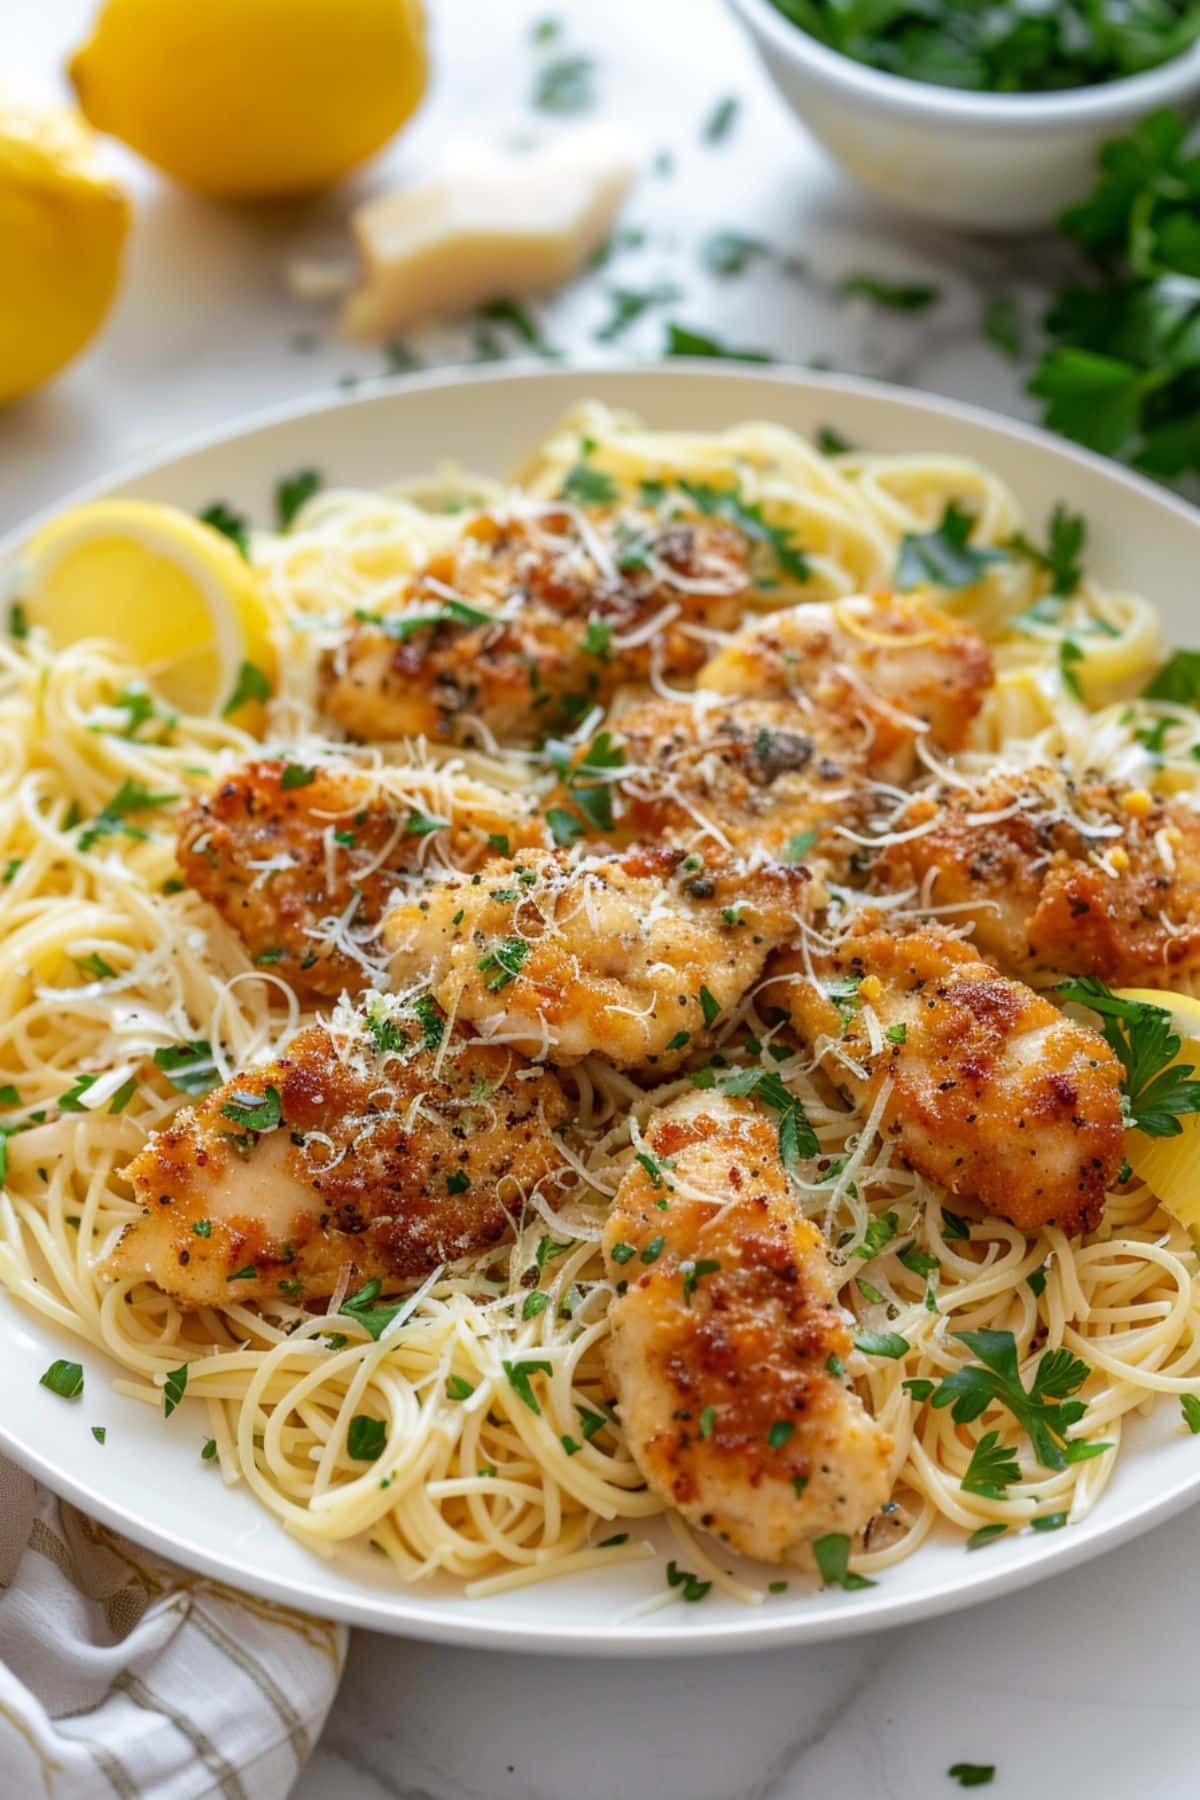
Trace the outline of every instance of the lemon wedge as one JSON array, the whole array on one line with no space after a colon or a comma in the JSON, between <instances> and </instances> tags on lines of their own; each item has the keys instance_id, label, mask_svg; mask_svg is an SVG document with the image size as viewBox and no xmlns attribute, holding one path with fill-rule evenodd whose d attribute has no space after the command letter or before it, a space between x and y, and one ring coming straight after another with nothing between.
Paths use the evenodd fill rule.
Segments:
<instances>
[{"instance_id":1,"label":"lemon wedge","mask_svg":"<svg viewBox=\"0 0 1200 1800\"><path fill-rule=\"evenodd\" d=\"M25 548L19 586L28 623L44 629L59 650L87 638L113 641L136 662L169 705L186 715L226 714L252 730L262 722L261 700L274 683L276 668L269 610L252 567L223 535L175 507L132 500L110 500L85 505L53 519L34 534Z\"/></svg>"},{"instance_id":2,"label":"lemon wedge","mask_svg":"<svg viewBox=\"0 0 1200 1800\"><path fill-rule=\"evenodd\" d=\"M1179 1134L1170 1138L1150 1137L1137 1130L1126 1133L1125 1155L1134 1173L1146 1183L1165 1209L1189 1230L1200 1229L1200 1115L1190 1114L1181 1117ZM1115 990L1119 999L1157 1007L1171 1013L1173 1030L1181 1039L1181 1047L1171 1066L1188 1065L1200 1072L1200 999L1172 991L1134 988Z\"/></svg>"}]
</instances>

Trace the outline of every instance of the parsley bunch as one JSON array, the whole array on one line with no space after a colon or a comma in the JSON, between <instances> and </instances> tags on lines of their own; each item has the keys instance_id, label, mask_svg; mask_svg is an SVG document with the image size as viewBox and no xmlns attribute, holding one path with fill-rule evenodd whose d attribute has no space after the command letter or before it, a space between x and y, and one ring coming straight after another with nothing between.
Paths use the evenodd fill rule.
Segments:
<instances>
[{"instance_id":1,"label":"parsley bunch","mask_svg":"<svg viewBox=\"0 0 1200 1800\"><path fill-rule=\"evenodd\" d=\"M1154 67L1179 54L1200 33L1200 11L1192 0L1056 0L1055 5L1030 5L1024 0L853 0L773 0L778 10L808 33L848 57L909 80L971 90L999 92L1047 92L1098 84Z\"/></svg>"},{"instance_id":2,"label":"parsley bunch","mask_svg":"<svg viewBox=\"0 0 1200 1800\"><path fill-rule=\"evenodd\" d=\"M1090 198L1063 214L1061 228L1087 255L1096 271L1092 282L1067 286L1056 297L1044 321L1053 342L1036 369L1028 390L1044 402L1044 423L1070 437L1163 478L1200 471L1200 154L1187 144L1187 128L1177 112L1165 109L1142 121L1129 136L1109 142L1101 152L1099 177Z\"/></svg>"}]
</instances>

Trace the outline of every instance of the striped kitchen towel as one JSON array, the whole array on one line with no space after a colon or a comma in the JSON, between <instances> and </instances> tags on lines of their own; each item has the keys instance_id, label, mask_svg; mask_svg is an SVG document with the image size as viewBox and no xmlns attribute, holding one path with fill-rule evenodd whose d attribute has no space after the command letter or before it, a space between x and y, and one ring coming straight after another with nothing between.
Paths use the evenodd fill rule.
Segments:
<instances>
[{"instance_id":1,"label":"striped kitchen towel","mask_svg":"<svg viewBox=\"0 0 1200 1800\"><path fill-rule=\"evenodd\" d=\"M346 1646L346 1630L183 1571L132 1545L59 1500L19 1469L0 1458L0 1793L32 1800L42 1794L61 1800L195 1800L214 1794L229 1800L283 1800L318 1738L340 1677Z\"/></svg>"}]
</instances>

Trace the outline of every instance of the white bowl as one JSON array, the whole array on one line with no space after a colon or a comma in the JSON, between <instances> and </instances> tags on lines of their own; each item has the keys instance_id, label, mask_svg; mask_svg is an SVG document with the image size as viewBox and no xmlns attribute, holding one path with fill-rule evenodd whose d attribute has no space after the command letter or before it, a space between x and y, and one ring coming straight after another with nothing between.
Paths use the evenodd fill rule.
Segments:
<instances>
[{"instance_id":1,"label":"white bowl","mask_svg":"<svg viewBox=\"0 0 1200 1800\"><path fill-rule=\"evenodd\" d=\"M1160 107L1176 106L1188 117L1200 110L1200 43L1155 69L1132 77L1065 92L1014 95L970 92L905 79L875 70L828 48L789 20L768 0L730 0L785 100L827 150L861 184L909 213L978 232L1001 233L1051 227L1064 207L1082 198L1092 184L1099 147Z\"/></svg>"}]
</instances>

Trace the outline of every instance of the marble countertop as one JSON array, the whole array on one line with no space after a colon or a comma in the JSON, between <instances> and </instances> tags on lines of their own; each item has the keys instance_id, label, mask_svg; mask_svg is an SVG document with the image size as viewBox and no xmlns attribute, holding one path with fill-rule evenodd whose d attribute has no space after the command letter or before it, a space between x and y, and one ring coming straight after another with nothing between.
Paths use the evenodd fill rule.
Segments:
<instances>
[{"instance_id":1,"label":"marble countertop","mask_svg":"<svg viewBox=\"0 0 1200 1800\"><path fill-rule=\"evenodd\" d=\"M530 27L545 12L562 21L557 51L592 58L597 116L617 120L643 150L647 169L623 216L645 239L535 313L544 340L556 350L595 353L594 334L613 314L613 289L667 290L608 350L615 355L658 355L668 319L800 363L868 373L1031 417L1021 369L982 335L987 302L1010 298L1030 340L1060 253L1052 243L966 240L898 220L846 186L782 110L721 0L561 0L431 0L438 79L415 126L365 175L316 205L236 214L175 191L113 149L139 208L123 296L101 342L58 383L0 415L0 529L104 471L254 410L387 374L384 354L338 343L328 308L295 299L284 278L290 259L345 256L344 215L365 190L428 169L451 134L517 144L548 126L528 105L539 62ZM1195 1511L1079 1571L948 1619L813 1648L684 1662L620 1663L491 1655L356 1634L341 1694L295 1800L771 1800L837 1792L851 1800L920 1800L961 1791L946 1771L956 1762L995 1764L995 1800L1039 1800L1064 1793L1180 1800L1197 1792L1190 1623L1200 1610ZM7 1L4 70L51 83L93 9L88 0ZM521 348L512 329L494 326L488 339L465 327L420 334L405 346L424 362L460 361ZM924 311L892 312L841 292L845 277L863 274L938 291ZM740 276L717 277L704 266L705 239L732 230L768 246ZM705 125L725 96L738 100L730 131L711 144Z\"/></svg>"}]
</instances>

